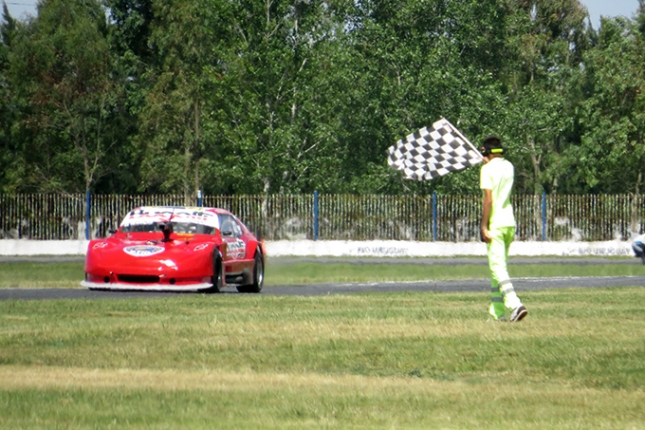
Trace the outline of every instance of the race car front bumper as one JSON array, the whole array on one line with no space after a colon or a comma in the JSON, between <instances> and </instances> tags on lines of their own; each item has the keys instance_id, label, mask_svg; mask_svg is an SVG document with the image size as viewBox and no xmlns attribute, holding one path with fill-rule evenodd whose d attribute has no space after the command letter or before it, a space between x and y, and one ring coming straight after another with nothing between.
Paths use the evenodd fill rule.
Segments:
<instances>
[{"instance_id":1,"label":"race car front bumper","mask_svg":"<svg viewBox=\"0 0 645 430\"><path fill-rule=\"evenodd\" d=\"M144 284L122 283L103 283L86 281L82 281L80 286L93 290L133 291L175 292L200 292L212 288L213 284L211 283L185 284L180 285L160 284Z\"/></svg>"}]
</instances>

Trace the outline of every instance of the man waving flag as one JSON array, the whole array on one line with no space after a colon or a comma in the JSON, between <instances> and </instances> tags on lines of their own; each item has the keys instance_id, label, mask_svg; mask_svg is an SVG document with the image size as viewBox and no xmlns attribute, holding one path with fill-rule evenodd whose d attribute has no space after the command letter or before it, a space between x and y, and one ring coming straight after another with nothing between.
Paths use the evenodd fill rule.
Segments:
<instances>
[{"instance_id":1,"label":"man waving flag","mask_svg":"<svg viewBox=\"0 0 645 430\"><path fill-rule=\"evenodd\" d=\"M388 149L388 163L392 168L402 171L406 179L420 180L431 180L455 171L459 171L482 162L483 157L465 137L449 122L443 118L433 124L431 128L425 127L409 135L404 139L399 140L396 144Z\"/></svg>"}]
</instances>

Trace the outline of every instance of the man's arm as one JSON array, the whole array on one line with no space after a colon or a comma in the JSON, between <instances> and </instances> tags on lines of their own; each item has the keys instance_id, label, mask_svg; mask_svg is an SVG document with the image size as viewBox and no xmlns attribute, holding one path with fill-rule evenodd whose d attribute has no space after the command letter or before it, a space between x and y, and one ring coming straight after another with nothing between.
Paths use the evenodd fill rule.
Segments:
<instances>
[{"instance_id":1,"label":"man's arm","mask_svg":"<svg viewBox=\"0 0 645 430\"><path fill-rule=\"evenodd\" d=\"M489 243L492 239L488 231L490 215L492 210L492 190L488 189L483 189L484 196L483 205L481 225L481 237L484 242Z\"/></svg>"}]
</instances>

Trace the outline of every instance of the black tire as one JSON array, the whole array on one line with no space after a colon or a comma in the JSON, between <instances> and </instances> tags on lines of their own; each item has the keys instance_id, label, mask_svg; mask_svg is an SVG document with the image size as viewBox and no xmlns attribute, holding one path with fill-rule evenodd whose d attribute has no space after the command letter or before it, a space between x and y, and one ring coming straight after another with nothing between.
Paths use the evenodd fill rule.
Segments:
<instances>
[{"instance_id":1,"label":"black tire","mask_svg":"<svg viewBox=\"0 0 645 430\"><path fill-rule=\"evenodd\" d=\"M260 293L262 289L263 285L264 277L264 263L261 255L259 251L256 251L254 259L253 278L253 284L238 286L237 288L238 292L243 293Z\"/></svg>"},{"instance_id":2,"label":"black tire","mask_svg":"<svg viewBox=\"0 0 645 430\"><path fill-rule=\"evenodd\" d=\"M223 287L224 281L223 282L224 277L223 272L222 257L218 249L216 249L213 258L213 275L211 279L212 287L206 292L211 293L220 293Z\"/></svg>"}]
</instances>

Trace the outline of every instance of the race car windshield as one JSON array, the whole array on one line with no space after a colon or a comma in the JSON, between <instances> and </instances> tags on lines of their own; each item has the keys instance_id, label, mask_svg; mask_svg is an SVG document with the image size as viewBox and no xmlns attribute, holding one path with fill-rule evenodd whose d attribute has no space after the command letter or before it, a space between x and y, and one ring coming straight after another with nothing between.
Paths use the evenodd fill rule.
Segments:
<instances>
[{"instance_id":1,"label":"race car windshield","mask_svg":"<svg viewBox=\"0 0 645 430\"><path fill-rule=\"evenodd\" d=\"M120 224L120 231L126 233L151 233L163 231L162 226L169 222L172 224L172 232L180 234L205 234L210 235L215 234L219 226L218 221L218 216L214 213L198 208L170 207L139 207L129 212Z\"/></svg>"},{"instance_id":2,"label":"race car windshield","mask_svg":"<svg viewBox=\"0 0 645 430\"><path fill-rule=\"evenodd\" d=\"M215 227L196 223L182 222L173 222L172 223L173 232L180 234L206 234L210 235L215 233ZM121 232L124 233L149 233L160 232L160 223L147 223L143 224L136 223L138 224L130 224L122 225Z\"/></svg>"}]
</instances>

